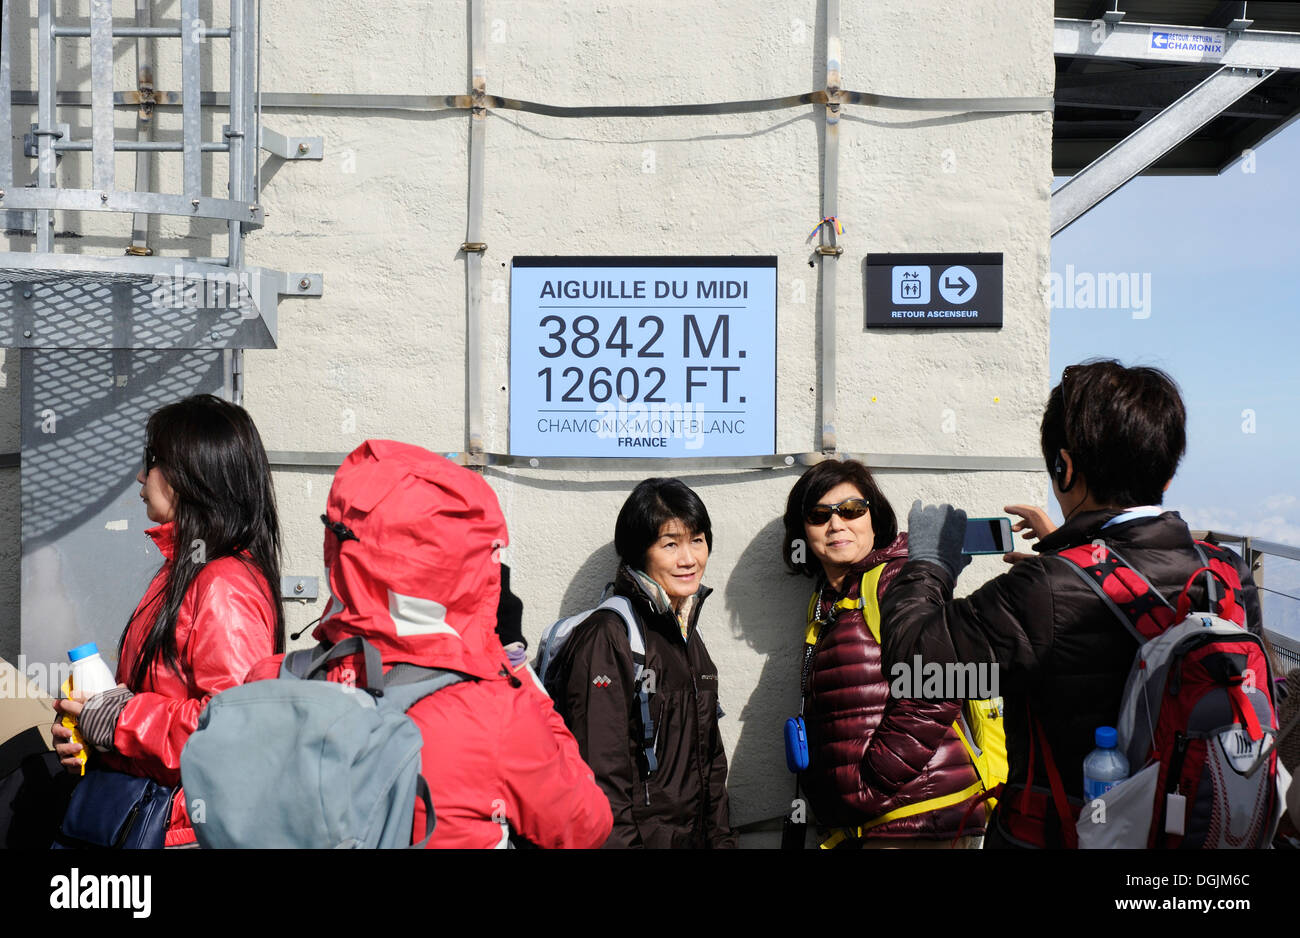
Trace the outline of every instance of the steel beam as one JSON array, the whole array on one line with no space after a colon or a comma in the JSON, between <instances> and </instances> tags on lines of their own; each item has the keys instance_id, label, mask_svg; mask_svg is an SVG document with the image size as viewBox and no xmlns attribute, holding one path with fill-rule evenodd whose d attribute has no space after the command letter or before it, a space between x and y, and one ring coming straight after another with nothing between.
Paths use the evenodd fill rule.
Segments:
<instances>
[{"instance_id":1,"label":"steel beam","mask_svg":"<svg viewBox=\"0 0 1300 938\"><path fill-rule=\"evenodd\" d=\"M1077 56L1159 63L1200 63L1227 66L1300 70L1300 33L1262 31L1230 32L1203 27L1177 26L1143 23L1097 24L1093 21L1058 18L1054 21L1054 54L1058 56ZM1170 32L1203 34L1223 39L1223 53L1154 48L1153 34Z\"/></svg>"},{"instance_id":2,"label":"steel beam","mask_svg":"<svg viewBox=\"0 0 1300 938\"><path fill-rule=\"evenodd\" d=\"M52 191L56 184L56 159L53 147L54 136L57 132L56 95L57 62L54 49L52 0L38 0L38 48L37 52L38 112L39 129L37 133L38 150L36 180L42 190ZM53 250L53 213L48 210L37 210L35 217L36 251L50 254Z\"/></svg>"},{"instance_id":3,"label":"steel beam","mask_svg":"<svg viewBox=\"0 0 1300 938\"><path fill-rule=\"evenodd\" d=\"M200 87L200 36L195 34L201 23L198 13L198 0L181 0L181 63L182 85L183 194L189 199L202 195L201 120ZM240 199L240 195L232 190L232 199Z\"/></svg>"},{"instance_id":4,"label":"steel beam","mask_svg":"<svg viewBox=\"0 0 1300 938\"><path fill-rule=\"evenodd\" d=\"M51 187L9 189L0 194L0 208L34 210L44 212L53 209L64 211L115 212L165 214L184 217L217 218L238 221L252 227L260 227L265 220L261 206L205 197L187 198L181 195L163 193L86 190ZM53 162L54 150L50 144L48 162ZM43 154L48 144L40 143ZM40 249L48 254L52 247Z\"/></svg>"},{"instance_id":5,"label":"steel beam","mask_svg":"<svg viewBox=\"0 0 1300 938\"><path fill-rule=\"evenodd\" d=\"M1276 68L1221 68L1136 130L1113 148L1077 173L1051 195L1051 234L1056 235L1143 170L1157 161L1273 74Z\"/></svg>"},{"instance_id":6,"label":"steel beam","mask_svg":"<svg viewBox=\"0 0 1300 938\"><path fill-rule=\"evenodd\" d=\"M92 0L90 8L91 24L90 32L92 87L92 147L93 187L105 193L114 190L115 157L114 152L114 119L112 93L113 77L112 0Z\"/></svg>"},{"instance_id":7,"label":"steel beam","mask_svg":"<svg viewBox=\"0 0 1300 938\"><path fill-rule=\"evenodd\" d=\"M12 108L10 102L12 98L10 12L10 0L0 0L0 143L0 190L13 187L12 151L9 142L12 138ZM0 210L0 219L7 228L21 227L22 212L11 212Z\"/></svg>"}]
</instances>

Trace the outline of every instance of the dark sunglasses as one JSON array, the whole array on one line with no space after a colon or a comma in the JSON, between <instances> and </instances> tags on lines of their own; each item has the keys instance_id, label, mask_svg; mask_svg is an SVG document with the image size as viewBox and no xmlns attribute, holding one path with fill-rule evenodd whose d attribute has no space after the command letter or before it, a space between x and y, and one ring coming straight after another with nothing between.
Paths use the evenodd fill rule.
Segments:
<instances>
[{"instance_id":1,"label":"dark sunglasses","mask_svg":"<svg viewBox=\"0 0 1300 938\"><path fill-rule=\"evenodd\" d=\"M805 520L809 525L818 526L828 523L833 514L838 514L844 521L851 521L860 518L868 512L869 504L865 498L856 497L845 500L833 505L818 504L809 509L805 515Z\"/></svg>"},{"instance_id":2,"label":"dark sunglasses","mask_svg":"<svg viewBox=\"0 0 1300 938\"><path fill-rule=\"evenodd\" d=\"M158 464L158 460L156 455L152 449L146 444L143 451L143 461L144 471L146 475L150 472L152 468Z\"/></svg>"}]
</instances>

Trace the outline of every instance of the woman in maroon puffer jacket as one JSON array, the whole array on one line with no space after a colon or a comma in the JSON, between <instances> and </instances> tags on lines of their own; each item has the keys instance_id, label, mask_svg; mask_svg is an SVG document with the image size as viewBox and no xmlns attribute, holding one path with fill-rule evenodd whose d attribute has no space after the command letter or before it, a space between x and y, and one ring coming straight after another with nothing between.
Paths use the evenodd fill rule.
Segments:
<instances>
[{"instance_id":1,"label":"woman in maroon puffer jacket","mask_svg":"<svg viewBox=\"0 0 1300 938\"><path fill-rule=\"evenodd\" d=\"M817 820L840 844L870 847L944 847L958 835L968 805L981 789L978 775L953 725L960 712L960 701L893 698L883 667L880 643L868 624L860 594L864 573L876 582L875 607L907 559L906 533L898 533L894 512L862 462L826 460L805 472L790 493L784 518L785 540L784 561L793 572L816 578L817 589L810 603L810 622L801 662L802 711L808 729L809 765L799 782ZM975 809L957 846L978 846L984 812Z\"/></svg>"}]
</instances>

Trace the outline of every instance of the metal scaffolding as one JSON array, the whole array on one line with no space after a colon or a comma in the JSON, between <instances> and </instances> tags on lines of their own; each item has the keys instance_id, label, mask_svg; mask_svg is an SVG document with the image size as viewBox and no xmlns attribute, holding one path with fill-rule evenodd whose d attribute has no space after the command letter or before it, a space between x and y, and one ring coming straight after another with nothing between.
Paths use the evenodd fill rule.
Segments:
<instances>
[{"instance_id":1,"label":"metal scaffolding","mask_svg":"<svg viewBox=\"0 0 1300 938\"><path fill-rule=\"evenodd\" d=\"M303 279L244 265L243 235L263 223L255 170L260 127L256 81L257 35L253 0L230 0L230 27L209 28L198 17L198 0L181 0L179 21L170 26L153 26L149 0L136 0L134 25L113 22L112 0L91 0L89 23L66 23L55 20L53 0L36 0L35 122L24 138L24 154L35 163L28 182L17 176L9 146L0 147L0 207L6 211L9 233L34 236L34 251L0 251L0 331L5 346L29 348L264 348L275 347L277 294L313 292L295 286ZM143 238L150 215L223 221L227 229L226 258L156 257ZM55 251L55 212L125 213L134 216L123 257ZM90 139L73 139L72 122L61 122L57 43L90 41ZM124 37L137 38L139 133L136 140L116 140L113 108L129 106L127 95L113 89L113 40ZM221 39L228 46L229 90L226 100L229 117L219 140L203 140L202 55L216 55L217 43ZM14 138L13 13L10 0L3 0L0 23L0 139ZM177 94L157 90L142 41L174 40L180 46L181 88ZM150 156L171 151L182 155L180 192L148 191ZM181 140L151 140L155 105L178 100L181 108ZM60 165L66 154L90 154L92 189L60 185ZM115 154L135 151L138 171L124 189L115 175ZM209 154L225 153L229 170L222 181L209 168Z\"/></svg>"},{"instance_id":2,"label":"metal scaffolding","mask_svg":"<svg viewBox=\"0 0 1300 938\"><path fill-rule=\"evenodd\" d=\"M139 534L138 455L148 413L185 395L205 392L240 401L243 348L275 348L278 295L319 295L320 274L283 273L245 264L244 236L263 224L257 167L260 142L285 159L321 159L320 138L288 138L260 128L257 0L229 0L229 26L213 27L200 20L200 0L179 0L179 9L150 0L117 0L121 17L114 19L114 0L89 0L88 16L76 21L56 17L54 0L22 4L0 0L0 213L11 250L0 252L0 346L21 349L22 648L36 660L61 661L64 649L91 638L111 648L157 558ZM153 241L167 219L197 220L191 231L225 243L222 257L160 256ZM135 88L115 90L114 41L134 40ZM90 72L71 73L60 88L60 44L88 44ZM156 88L153 47L167 45L167 57L180 62L178 90ZM203 82L228 69L228 87L219 106ZM157 127L158 108L179 108L178 129ZM116 109L134 112L135 128L120 139ZM165 154L179 154L178 174L160 172ZM134 173L118 173L120 153L134 153ZM221 126L219 139L205 139L204 127ZM84 240L74 226L96 232L96 241ZM108 218L123 215L120 238ZM175 176L169 192L152 183ZM214 153L227 163L224 174L215 165Z\"/></svg>"}]
</instances>

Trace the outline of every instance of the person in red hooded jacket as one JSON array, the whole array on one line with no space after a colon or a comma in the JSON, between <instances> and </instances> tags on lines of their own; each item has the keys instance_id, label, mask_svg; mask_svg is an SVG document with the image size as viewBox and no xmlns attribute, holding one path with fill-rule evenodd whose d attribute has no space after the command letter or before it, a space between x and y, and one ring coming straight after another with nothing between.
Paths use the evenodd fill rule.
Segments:
<instances>
[{"instance_id":1,"label":"person in red hooded jacket","mask_svg":"<svg viewBox=\"0 0 1300 938\"><path fill-rule=\"evenodd\" d=\"M280 534L268 461L257 429L244 409L211 395L197 395L159 409L148 420L142 471L137 475L148 518L158 525L146 531L165 559L124 630L119 648L118 687L88 699L58 700L55 711L77 717L82 737L104 752L89 764L150 778L166 786L180 786L180 754L210 696L241 683L254 663L283 648L283 614L273 586L279 583ZM183 846L195 843L182 788L176 788L165 846ZM52 730L62 763L72 771L81 771L76 754L83 746L70 741L71 731L56 722Z\"/></svg>"},{"instance_id":2,"label":"person in red hooded jacket","mask_svg":"<svg viewBox=\"0 0 1300 938\"><path fill-rule=\"evenodd\" d=\"M500 549L507 545L506 526L494 492L479 475L414 445L371 439L352 452L336 473L327 504L324 556L332 599L312 637L327 646L358 635L379 650L385 669L400 662L460 672L470 678L417 702L407 712L425 737L420 769L428 784L437 816L429 848L485 848L506 846L512 834L543 848L593 848L604 842L613 825L610 806L547 695L523 664L512 665L496 631L501 582ZM364 660L357 654L339 659L328 675L331 680L354 684L364 673ZM249 681L277 677L281 655L259 663L248 676ZM414 839L425 836L425 811L422 803L415 806Z\"/></svg>"}]
</instances>

